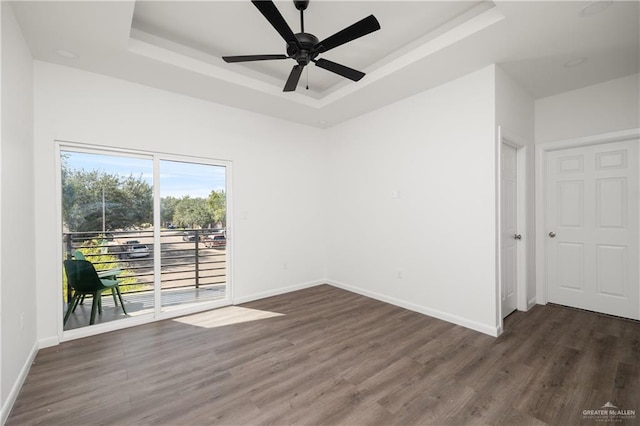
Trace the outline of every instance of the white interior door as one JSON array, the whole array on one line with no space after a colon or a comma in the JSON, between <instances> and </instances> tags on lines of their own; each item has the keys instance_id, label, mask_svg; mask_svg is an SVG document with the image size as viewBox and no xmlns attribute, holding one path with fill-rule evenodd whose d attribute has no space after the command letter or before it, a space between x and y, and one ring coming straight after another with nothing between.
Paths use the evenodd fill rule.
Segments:
<instances>
[{"instance_id":1,"label":"white interior door","mask_svg":"<svg viewBox=\"0 0 640 426\"><path fill-rule=\"evenodd\" d=\"M552 151L547 154L546 173L546 192L547 210L546 215L547 251L546 267L547 273L547 299L551 302L624 317L639 319L638 246L639 235L638 228L638 140Z\"/></svg>"},{"instance_id":2,"label":"white interior door","mask_svg":"<svg viewBox=\"0 0 640 426\"><path fill-rule=\"evenodd\" d=\"M522 236L518 233L517 212L517 151L515 147L502 143L501 159L501 293L502 313L503 319L517 308L517 279L518 243Z\"/></svg>"}]
</instances>

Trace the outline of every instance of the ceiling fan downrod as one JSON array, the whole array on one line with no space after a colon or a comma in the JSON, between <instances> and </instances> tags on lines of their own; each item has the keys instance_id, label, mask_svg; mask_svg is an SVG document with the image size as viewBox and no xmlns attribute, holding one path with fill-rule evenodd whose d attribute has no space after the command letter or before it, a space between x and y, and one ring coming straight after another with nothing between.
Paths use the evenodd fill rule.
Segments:
<instances>
[{"instance_id":1,"label":"ceiling fan downrod","mask_svg":"<svg viewBox=\"0 0 640 426\"><path fill-rule=\"evenodd\" d=\"M304 33L304 11L308 6L309 0L294 0L294 4L296 8L296 9L300 11L300 20L301 32Z\"/></svg>"},{"instance_id":2,"label":"ceiling fan downrod","mask_svg":"<svg viewBox=\"0 0 640 426\"><path fill-rule=\"evenodd\" d=\"M309 0L294 0L294 4L296 8L296 9L300 11L300 19L301 33L304 33L304 9L305 11L308 6L309 2Z\"/></svg>"}]
</instances>

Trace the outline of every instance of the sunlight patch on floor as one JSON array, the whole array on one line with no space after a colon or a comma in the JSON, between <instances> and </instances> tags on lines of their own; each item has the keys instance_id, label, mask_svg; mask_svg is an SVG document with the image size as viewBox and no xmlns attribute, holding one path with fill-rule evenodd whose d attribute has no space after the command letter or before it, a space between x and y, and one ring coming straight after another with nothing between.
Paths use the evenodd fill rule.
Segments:
<instances>
[{"instance_id":1,"label":"sunlight patch on floor","mask_svg":"<svg viewBox=\"0 0 640 426\"><path fill-rule=\"evenodd\" d=\"M282 316L285 314L236 306L227 307L174 319L176 321L185 324L206 328L212 328L241 323Z\"/></svg>"}]
</instances>

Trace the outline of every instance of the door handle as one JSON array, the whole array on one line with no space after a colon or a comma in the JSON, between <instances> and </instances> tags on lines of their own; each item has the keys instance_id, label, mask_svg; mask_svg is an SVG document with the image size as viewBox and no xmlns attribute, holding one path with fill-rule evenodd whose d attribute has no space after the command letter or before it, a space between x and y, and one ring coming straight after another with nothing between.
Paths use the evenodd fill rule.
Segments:
<instances>
[{"instance_id":1,"label":"door handle","mask_svg":"<svg viewBox=\"0 0 640 426\"><path fill-rule=\"evenodd\" d=\"M520 234L515 234L514 237L516 240L520 240L522 239L522 235Z\"/></svg>"},{"instance_id":2,"label":"door handle","mask_svg":"<svg viewBox=\"0 0 640 426\"><path fill-rule=\"evenodd\" d=\"M556 233L552 231L550 232L548 233L550 234L548 234L550 238L552 238L556 237Z\"/></svg>"}]
</instances>

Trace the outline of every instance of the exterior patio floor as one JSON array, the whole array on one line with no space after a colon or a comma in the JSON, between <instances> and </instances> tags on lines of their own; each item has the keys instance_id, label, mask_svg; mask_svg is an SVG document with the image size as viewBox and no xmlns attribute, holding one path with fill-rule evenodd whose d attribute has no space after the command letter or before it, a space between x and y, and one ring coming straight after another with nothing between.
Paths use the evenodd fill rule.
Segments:
<instances>
[{"instance_id":1,"label":"exterior patio floor","mask_svg":"<svg viewBox=\"0 0 640 426\"><path fill-rule=\"evenodd\" d=\"M127 315L123 313L122 308L114 305L114 299L108 291L102 294L102 314L96 314L96 324L153 313L154 309L154 292L150 291L122 293ZM164 309L170 310L194 304L213 301L223 299L226 294L226 283L202 285L198 288L191 287L185 288L171 288L162 290L162 305ZM88 298L83 304L79 304L65 325L64 330L71 330L89 325L92 301ZM66 302L63 307L63 316L66 312L67 307Z\"/></svg>"}]
</instances>

